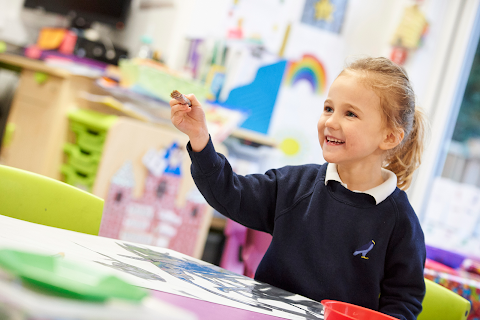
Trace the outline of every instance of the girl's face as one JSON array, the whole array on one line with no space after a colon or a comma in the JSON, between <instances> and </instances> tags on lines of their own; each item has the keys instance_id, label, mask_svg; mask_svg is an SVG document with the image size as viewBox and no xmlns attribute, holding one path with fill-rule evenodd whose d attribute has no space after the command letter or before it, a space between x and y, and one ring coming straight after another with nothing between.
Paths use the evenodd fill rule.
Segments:
<instances>
[{"instance_id":1,"label":"girl's face","mask_svg":"<svg viewBox=\"0 0 480 320\"><path fill-rule=\"evenodd\" d=\"M324 158L327 162L339 165L354 165L381 164L385 148L382 142L388 134L381 113L380 99L375 92L361 83L358 75L353 72L345 72L333 82L324 105L324 110L318 122L318 135Z\"/></svg>"}]
</instances>

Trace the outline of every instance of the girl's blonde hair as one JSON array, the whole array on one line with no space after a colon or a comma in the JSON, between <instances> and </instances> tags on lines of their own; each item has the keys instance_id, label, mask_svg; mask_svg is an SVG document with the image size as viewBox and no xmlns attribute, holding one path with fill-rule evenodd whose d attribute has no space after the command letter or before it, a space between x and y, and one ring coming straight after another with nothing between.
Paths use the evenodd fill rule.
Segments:
<instances>
[{"instance_id":1,"label":"girl's blonde hair","mask_svg":"<svg viewBox=\"0 0 480 320\"><path fill-rule=\"evenodd\" d=\"M347 71L353 71L361 76L366 86L372 88L380 98L380 102L381 108L385 117L387 126L395 130L402 129L404 132L404 138L400 144L388 152L383 164L383 167L395 173L397 177L397 185L400 189L405 190L410 186L414 171L419 167L424 147L425 125L425 116L415 105L415 95L406 72L402 67L383 57L375 58L368 57L356 60L348 65L341 74Z\"/></svg>"}]
</instances>

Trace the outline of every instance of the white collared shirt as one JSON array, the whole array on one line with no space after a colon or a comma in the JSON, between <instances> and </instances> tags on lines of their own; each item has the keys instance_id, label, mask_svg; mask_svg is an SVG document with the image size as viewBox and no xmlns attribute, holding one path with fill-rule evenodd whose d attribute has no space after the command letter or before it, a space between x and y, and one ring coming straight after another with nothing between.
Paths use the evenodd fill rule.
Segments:
<instances>
[{"instance_id":1,"label":"white collared shirt","mask_svg":"<svg viewBox=\"0 0 480 320\"><path fill-rule=\"evenodd\" d=\"M383 183L375 187L365 191L354 191L352 192L363 193L368 194L375 198L377 205L387 198L391 194L395 191L397 184L397 178L395 174L391 171L382 168L381 171L382 177L385 181ZM347 185L340 179L337 169L337 165L333 163L328 163L326 172L325 181L325 185L327 185L328 181L332 180L340 182L347 189Z\"/></svg>"}]
</instances>

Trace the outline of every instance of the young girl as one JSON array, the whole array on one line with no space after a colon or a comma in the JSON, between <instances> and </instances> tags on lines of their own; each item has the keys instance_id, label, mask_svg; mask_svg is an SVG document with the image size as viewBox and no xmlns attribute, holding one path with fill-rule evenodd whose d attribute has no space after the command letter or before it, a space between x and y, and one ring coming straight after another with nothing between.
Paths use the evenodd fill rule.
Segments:
<instances>
[{"instance_id":1,"label":"young girl","mask_svg":"<svg viewBox=\"0 0 480 320\"><path fill-rule=\"evenodd\" d=\"M191 172L197 186L210 205L226 216L250 228L273 234L273 239L256 272L255 279L318 301L325 299L340 300L380 311L400 319L415 319L420 312L425 290L423 271L426 253L422 229L404 191L410 184L414 170L418 167L423 147L423 116L415 108L414 93L404 70L385 58L364 58L354 62L344 69L331 86L318 123L318 136L326 163L322 165L310 164L272 169L263 174L242 176L235 174L224 156L215 152L208 131L203 110L194 95L188 95L193 105L180 104L175 100L170 101L172 123L191 138L187 148L192 161Z\"/></svg>"}]
</instances>

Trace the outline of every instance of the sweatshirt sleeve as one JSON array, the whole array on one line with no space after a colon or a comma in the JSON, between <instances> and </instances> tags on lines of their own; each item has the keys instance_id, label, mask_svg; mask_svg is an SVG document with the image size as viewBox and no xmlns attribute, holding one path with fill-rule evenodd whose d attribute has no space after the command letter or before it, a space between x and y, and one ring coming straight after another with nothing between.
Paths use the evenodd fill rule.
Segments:
<instances>
[{"instance_id":1,"label":"sweatshirt sleeve","mask_svg":"<svg viewBox=\"0 0 480 320\"><path fill-rule=\"evenodd\" d=\"M388 252L385 264L385 273L384 278L381 284L381 295L379 303L379 310L382 312L403 320L415 320L422 309L422 302L425 294L424 269L426 254L424 235L417 217L412 207L408 204L406 205L397 205L397 222L389 245Z\"/></svg>"},{"instance_id":2,"label":"sweatshirt sleeve","mask_svg":"<svg viewBox=\"0 0 480 320\"><path fill-rule=\"evenodd\" d=\"M196 185L208 203L215 209L222 214L233 220L250 228L261 231L267 232L271 234L273 230L277 189L277 178L275 170L270 170L263 174L256 174L243 176L235 174L225 156L215 151L211 138L206 146L201 152L194 152L188 142L187 149L192 162L191 167L192 176Z\"/></svg>"}]
</instances>

